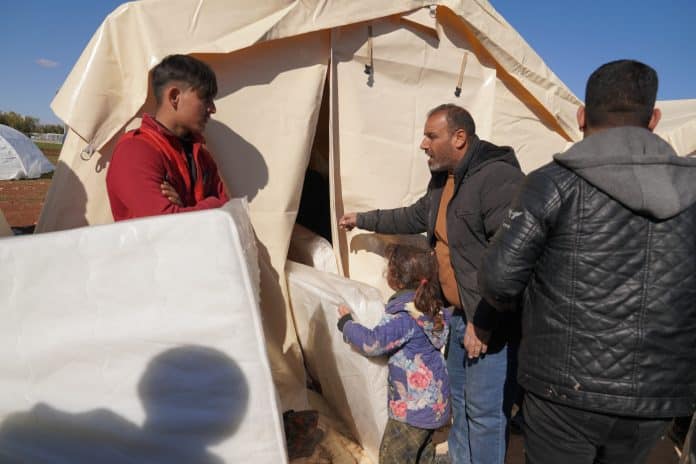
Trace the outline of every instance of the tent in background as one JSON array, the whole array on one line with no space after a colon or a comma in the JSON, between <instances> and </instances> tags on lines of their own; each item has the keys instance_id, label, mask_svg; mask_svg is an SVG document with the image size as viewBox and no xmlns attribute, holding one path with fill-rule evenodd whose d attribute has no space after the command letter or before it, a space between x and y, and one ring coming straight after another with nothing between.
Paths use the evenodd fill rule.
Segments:
<instances>
[{"instance_id":1,"label":"tent in background","mask_svg":"<svg viewBox=\"0 0 696 464\"><path fill-rule=\"evenodd\" d=\"M656 107L661 109L662 113L662 118L654 131L669 143L670 143L679 155L684 156L696 153L696 99L684 99L680 100L666 100L656 102Z\"/></svg>"},{"instance_id":2,"label":"tent in background","mask_svg":"<svg viewBox=\"0 0 696 464\"><path fill-rule=\"evenodd\" d=\"M251 216L259 241L265 333L275 381L285 409L307 407L303 361L288 300L284 266L299 203L301 186L310 155L322 157L328 166L334 249L343 275L384 289L380 238L369 239L355 232L347 236L335 229L335 218L345 211L409 204L424 192L428 177L427 165L418 147L427 110L446 101L470 108L477 122L480 137L515 147L526 170L537 167L580 135L573 118L579 102L510 25L486 1L446 0L435 2L419 0L331 2L227 1L154 0L124 4L109 15L91 40L53 102L54 111L70 128L37 228L41 232L112 222L105 187L105 175L116 138L127 129L138 125L140 115L155 108L148 86L148 70L170 53L193 54L210 64L218 76L217 112L204 134L231 194L249 198Z\"/></svg>"},{"instance_id":3,"label":"tent in background","mask_svg":"<svg viewBox=\"0 0 696 464\"><path fill-rule=\"evenodd\" d=\"M37 178L46 173L52 172L54 167L37 146L25 135L19 131L11 127L0 124L0 180L6 180L28 178Z\"/></svg>"}]
</instances>

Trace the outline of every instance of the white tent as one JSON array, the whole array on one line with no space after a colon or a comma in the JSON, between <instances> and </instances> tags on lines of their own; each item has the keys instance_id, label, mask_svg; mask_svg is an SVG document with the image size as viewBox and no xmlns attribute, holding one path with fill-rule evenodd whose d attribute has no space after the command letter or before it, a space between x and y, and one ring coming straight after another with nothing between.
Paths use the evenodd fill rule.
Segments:
<instances>
[{"instance_id":1,"label":"white tent","mask_svg":"<svg viewBox=\"0 0 696 464\"><path fill-rule=\"evenodd\" d=\"M39 149L27 136L13 128L0 124L0 180L4 180L28 178L37 178L46 173L52 172L55 168Z\"/></svg>"},{"instance_id":2,"label":"white tent","mask_svg":"<svg viewBox=\"0 0 696 464\"><path fill-rule=\"evenodd\" d=\"M285 262L300 199L303 175L313 152L328 159L332 223L344 211L407 205L424 192L429 173L419 146L426 110L445 102L457 103L472 110L480 137L515 147L526 170L540 165L580 135L574 116L579 101L509 24L486 1L446 0L437 2L421 0L328 2L272 0L202 1L156 0L123 4L109 15L90 41L51 106L70 129L36 231L44 232L112 222L104 181L115 142L122 132L139 124L141 113L153 111L154 100L148 89L148 70L170 53L193 54L210 64L218 76L217 112L204 134L231 194L249 198L250 216L260 242L263 319L275 382L284 408L301 409L307 405L302 355L287 294ZM334 228L332 241L341 273L351 278L382 288L383 260L372 243L355 233L346 235Z\"/></svg>"},{"instance_id":3,"label":"white tent","mask_svg":"<svg viewBox=\"0 0 696 464\"><path fill-rule=\"evenodd\" d=\"M683 99L681 100L666 100L657 102L656 107L660 108L662 112L662 117L655 131L659 135L672 145L677 153L682 156L686 156L696 152L696 99Z\"/></svg>"}]
</instances>

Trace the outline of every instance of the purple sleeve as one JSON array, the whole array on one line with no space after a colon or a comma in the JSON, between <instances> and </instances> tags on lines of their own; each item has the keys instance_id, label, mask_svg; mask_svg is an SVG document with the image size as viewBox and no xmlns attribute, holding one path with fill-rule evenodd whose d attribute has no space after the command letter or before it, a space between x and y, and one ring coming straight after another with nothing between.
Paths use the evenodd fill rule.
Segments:
<instances>
[{"instance_id":1,"label":"purple sleeve","mask_svg":"<svg viewBox=\"0 0 696 464\"><path fill-rule=\"evenodd\" d=\"M399 313L395 314L385 314L382 319L374 329L369 329L362 325L352 320L347 322L343 329L344 340L355 348L361 353L366 356L377 356L391 352L397 349L406 343L413 335L415 331L415 325L411 316L405 313Z\"/></svg>"}]
</instances>

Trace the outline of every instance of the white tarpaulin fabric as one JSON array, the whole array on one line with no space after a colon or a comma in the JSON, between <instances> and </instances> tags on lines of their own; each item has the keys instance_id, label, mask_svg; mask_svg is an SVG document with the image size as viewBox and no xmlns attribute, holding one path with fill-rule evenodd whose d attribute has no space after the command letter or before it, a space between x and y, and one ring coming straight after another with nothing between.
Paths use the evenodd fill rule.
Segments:
<instances>
[{"instance_id":1,"label":"white tarpaulin fabric","mask_svg":"<svg viewBox=\"0 0 696 464\"><path fill-rule=\"evenodd\" d=\"M325 272L338 275L339 272L333 248L330 242L312 231L298 224L295 224L288 252L288 260L303 264Z\"/></svg>"},{"instance_id":2,"label":"white tarpaulin fabric","mask_svg":"<svg viewBox=\"0 0 696 464\"><path fill-rule=\"evenodd\" d=\"M406 17L370 21L371 47L362 45L368 32L364 24L345 27L335 32L332 38L332 58L336 99L333 118L337 126L333 132L337 135L333 155L335 171L340 174L341 201L346 212L411 205L424 193L430 176L420 144L425 116L428 110L442 103L465 103L477 123L477 133L485 139L490 135L495 87L495 69L481 65L474 53L453 45L442 31L438 35L436 18L427 10L422 9ZM350 240L350 276L382 289L385 299L389 291L383 283L383 274L373 272L383 267L383 259L371 249L363 249L361 240ZM463 60L466 60L462 77L462 94L458 98L454 94ZM368 77L362 72L365 64L371 64L374 72ZM381 108L390 108L387 114ZM362 234L356 230L352 235Z\"/></svg>"},{"instance_id":3,"label":"white tarpaulin fabric","mask_svg":"<svg viewBox=\"0 0 696 464\"><path fill-rule=\"evenodd\" d=\"M116 139L125 130L138 124L140 113L153 110L153 98L148 93L148 71L165 56L172 53L191 53L210 64L218 76L217 112L204 134L231 194L249 198L250 214L260 245L263 321L274 378L285 409L306 407L303 364L287 299L283 268L298 207L303 175L314 142L325 139L331 162L332 222L345 211L406 204L424 191L428 174L425 160L418 156L419 133L429 107L449 100L472 108L481 134L496 143L514 146L525 169L539 166L568 141L580 139L574 116L579 102L507 22L486 1L454 0L338 1L256 0L154 0L124 4L109 15L94 35L51 105L70 130L36 230L42 232L112 222L105 189L105 176ZM365 250L349 255L352 237L334 231L334 244L341 271L352 278L375 284L382 276L382 269ZM329 106L327 121L317 124L322 104ZM328 101L323 101L325 82L329 86ZM372 64L372 73L364 74L365 64ZM460 97L453 96L456 86L462 87Z\"/></svg>"},{"instance_id":4,"label":"white tarpaulin fabric","mask_svg":"<svg viewBox=\"0 0 696 464\"><path fill-rule=\"evenodd\" d=\"M662 118L654 131L667 141L675 150L679 155L684 156L689 155L696 152L696 99L686 99L682 100L666 100L656 102L656 107L661 109L662 114Z\"/></svg>"},{"instance_id":5,"label":"white tarpaulin fabric","mask_svg":"<svg viewBox=\"0 0 696 464\"><path fill-rule=\"evenodd\" d=\"M515 86L489 53L484 53L472 32L465 27L460 19L446 10L436 16L424 8L398 18L393 17L370 21L370 33L363 23L336 30L332 36L332 63L334 102L333 112L335 141L332 156L337 213L410 205L424 194L430 175L420 144L426 112L441 103L455 103L468 108L475 120L479 137L514 147L524 168L532 169L550 160L552 154L563 149L568 141L561 130L553 131L538 110L525 104L528 92L515 93ZM343 268L351 277L381 289L386 299L390 291L382 278L385 262L380 251L391 238L366 233L357 229L345 235L334 230L334 243L339 243ZM556 110L568 115L574 112L579 102L566 90L566 99L557 98ZM374 70L370 80L359 71L370 62ZM461 80L461 92L457 97L455 90ZM366 46L365 38L369 33L373 36Z\"/></svg>"},{"instance_id":6,"label":"white tarpaulin fabric","mask_svg":"<svg viewBox=\"0 0 696 464\"><path fill-rule=\"evenodd\" d=\"M242 462L282 463L287 461L279 409L266 352L258 302L258 274L253 233L242 204L235 199L222 210L136 220L105 226L0 240L0 319L0 350L4 353L0 383L0 461L41 463Z\"/></svg>"},{"instance_id":7,"label":"white tarpaulin fabric","mask_svg":"<svg viewBox=\"0 0 696 464\"><path fill-rule=\"evenodd\" d=\"M15 129L5 125L0 124L0 180L5 180L29 178L37 178L46 173L52 172L54 167L37 146L27 136Z\"/></svg>"},{"instance_id":8,"label":"white tarpaulin fabric","mask_svg":"<svg viewBox=\"0 0 696 464\"><path fill-rule=\"evenodd\" d=\"M373 461L378 463L379 445L388 418L387 407L387 374L386 357L364 358L344 342L341 332L337 328L337 305L346 304L352 309L355 320L368 327L375 327L385 312L380 292L376 289L333 274L329 274L299 263L287 261L286 268L290 298L295 318L298 335L309 375L320 383L322 395L337 414L345 423Z\"/></svg>"}]
</instances>

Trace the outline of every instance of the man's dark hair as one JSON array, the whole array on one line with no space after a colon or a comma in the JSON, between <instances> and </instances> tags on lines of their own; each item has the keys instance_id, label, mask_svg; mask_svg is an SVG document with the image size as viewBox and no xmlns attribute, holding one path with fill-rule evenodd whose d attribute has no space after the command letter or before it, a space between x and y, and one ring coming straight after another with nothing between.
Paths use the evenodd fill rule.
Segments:
<instances>
[{"instance_id":1,"label":"man's dark hair","mask_svg":"<svg viewBox=\"0 0 696 464\"><path fill-rule=\"evenodd\" d=\"M177 54L165 57L152 71L152 85L157 103L161 103L163 90L166 85L174 81L183 83L195 90L202 99L213 99L217 93L217 83L215 74L207 64L190 56Z\"/></svg>"},{"instance_id":2,"label":"man's dark hair","mask_svg":"<svg viewBox=\"0 0 696 464\"><path fill-rule=\"evenodd\" d=\"M619 60L604 64L592 73L587 82L586 89L585 115L587 126L598 128L605 127L634 126L647 127L652 115L656 99L658 84L658 79L656 71L650 67L640 62L632 60Z\"/></svg>"},{"instance_id":3,"label":"man's dark hair","mask_svg":"<svg viewBox=\"0 0 696 464\"><path fill-rule=\"evenodd\" d=\"M428 112L428 118L435 114L442 112L446 113L446 118L450 134L462 128L468 136L475 135L475 123L470 113L465 109L457 105L448 103L439 105Z\"/></svg>"}]
</instances>

